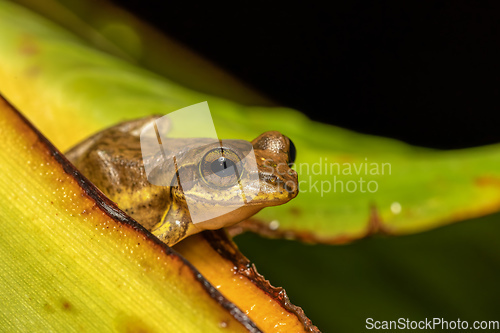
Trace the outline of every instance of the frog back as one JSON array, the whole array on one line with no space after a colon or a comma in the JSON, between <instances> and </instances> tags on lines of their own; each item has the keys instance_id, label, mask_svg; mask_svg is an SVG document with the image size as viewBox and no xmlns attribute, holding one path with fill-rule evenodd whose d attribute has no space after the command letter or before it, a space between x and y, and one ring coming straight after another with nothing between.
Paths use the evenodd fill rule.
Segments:
<instances>
[{"instance_id":1,"label":"frog back","mask_svg":"<svg viewBox=\"0 0 500 333\"><path fill-rule=\"evenodd\" d=\"M67 152L66 157L95 185L109 198L115 202L121 209L148 229L152 228L168 210L171 202L170 186L157 186L150 183L147 179L141 151L140 136L141 129L160 116L152 116L145 118L125 122L100 132L84 141Z\"/></svg>"}]
</instances>

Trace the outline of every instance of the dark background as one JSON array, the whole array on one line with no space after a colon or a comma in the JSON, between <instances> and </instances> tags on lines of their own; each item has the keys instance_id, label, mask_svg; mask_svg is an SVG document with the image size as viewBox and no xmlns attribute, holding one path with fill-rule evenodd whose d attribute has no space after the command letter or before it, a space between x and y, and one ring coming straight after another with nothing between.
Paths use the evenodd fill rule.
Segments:
<instances>
[{"instance_id":1,"label":"dark background","mask_svg":"<svg viewBox=\"0 0 500 333\"><path fill-rule=\"evenodd\" d=\"M500 48L500 3L495 1L475 3L469 2L427 3L365 3L353 1L332 4L329 9L318 4L282 5L277 3L225 5L209 2L195 4L181 1L164 3L150 0L113 0L118 4L144 19L254 87L281 104L301 110L314 119L366 133L394 137L416 145L446 149L467 147L500 142L498 99L500 92Z\"/></svg>"}]
</instances>

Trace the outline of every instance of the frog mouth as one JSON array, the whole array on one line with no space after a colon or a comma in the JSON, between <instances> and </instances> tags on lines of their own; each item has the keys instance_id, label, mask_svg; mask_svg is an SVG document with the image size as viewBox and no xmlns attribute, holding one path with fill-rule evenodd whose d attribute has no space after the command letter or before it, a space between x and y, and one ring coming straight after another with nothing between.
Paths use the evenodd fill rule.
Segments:
<instances>
[{"instance_id":1,"label":"frog mouth","mask_svg":"<svg viewBox=\"0 0 500 333\"><path fill-rule=\"evenodd\" d=\"M212 197L208 198L204 196L200 196L195 194L188 194L188 201L195 202L206 205L218 205L226 207L235 207L235 209L242 206L263 206L261 207L279 205L289 201L297 196L298 192L295 188L288 186L282 180L265 190L266 185L257 192L253 193L247 191L239 191L231 195L222 195L218 198ZM186 197L183 194L182 199L186 201Z\"/></svg>"},{"instance_id":2,"label":"frog mouth","mask_svg":"<svg viewBox=\"0 0 500 333\"><path fill-rule=\"evenodd\" d=\"M285 203L297 196L298 192L297 179L296 174L292 173L284 179L274 174L270 173L259 172L259 181L252 183L246 183L238 181L238 184L226 189L215 189L213 188L209 191L203 191L195 187L181 187L180 189L174 186L172 189L178 195L173 195L181 200L186 201L189 205L189 202L210 206L238 207L245 206L260 206L264 207L277 205ZM202 187L206 190L208 188Z\"/></svg>"},{"instance_id":3,"label":"frog mouth","mask_svg":"<svg viewBox=\"0 0 500 333\"><path fill-rule=\"evenodd\" d=\"M285 182L281 181L283 189L289 193L289 194L293 195L294 198L298 193L297 189L295 185L291 186Z\"/></svg>"},{"instance_id":4,"label":"frog mouth","mask_svg":"<svg viewBox=\"0 0 500 333\"><path fill-rule=\"evenodd\" d=\"M282 204L287 202L294 198L298 195L298 188L295 186L291 186L279 179L272 183L267 182L261 187L261 191L254 196L249 196L246 204L250 205L254 205L273 206Z\"/></svg>"},{"instance_id":5,"label":"frog mouth","mask_svg":"<svg viewBox=\"0 0 500 333\"><path fill-rule=\"evenodd\" d=\"M285 181L273 174L260 173L260 181L273 187L273 188L277 188L277 192L281 193L285 192L292 196L291 198L294 198L298 194L297 177L293 177L290 173L291 179Z\"/></svg>"}]
</instances>

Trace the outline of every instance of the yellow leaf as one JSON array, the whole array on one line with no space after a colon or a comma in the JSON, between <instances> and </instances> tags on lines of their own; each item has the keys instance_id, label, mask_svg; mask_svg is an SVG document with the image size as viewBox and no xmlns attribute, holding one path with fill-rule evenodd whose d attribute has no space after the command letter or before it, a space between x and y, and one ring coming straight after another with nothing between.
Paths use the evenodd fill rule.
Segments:
<instances>
[{"instance_id":1,"label":"yellow leaf","mask_svg":"<svg viewBox=\"0 0 500 333\"><path fill-rule=\"evenodd\" d=\"M239 309L222 295L190 264L122 212L86 179L38 132L4 100L0 98L0 175L0 222L2 226L0 233L0 300L2 304L0 315L0 331L51 331L64 332L71 329L88 332L103 332L107 331L178 332L258 331L255 324Z\"/></svg>"}]
</instances>

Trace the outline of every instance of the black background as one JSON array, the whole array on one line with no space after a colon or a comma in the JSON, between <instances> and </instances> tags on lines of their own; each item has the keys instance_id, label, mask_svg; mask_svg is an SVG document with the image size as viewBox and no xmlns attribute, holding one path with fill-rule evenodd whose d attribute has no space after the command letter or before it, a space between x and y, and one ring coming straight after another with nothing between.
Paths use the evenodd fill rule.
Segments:
<instances>
[{"instance_id":1,"label":"black background","mask_svg":"<svg viewBox=\"0 0 500 333\"><path fill-rule=\"evenodd\" d=\"M225 5L215 3L163 2L148 0L115 0L114 2L131 11L280 103L301 110L314 119L363 132L397 138L413 144L444 149L467 147L500 142L499 83L500 3L494 1L488 2L408 3L404 2L384 3L365 3L353 1L335 4L328 8L316 4L282 5L277 3Z\"/></svg>"}]
</instances>

